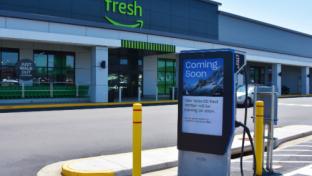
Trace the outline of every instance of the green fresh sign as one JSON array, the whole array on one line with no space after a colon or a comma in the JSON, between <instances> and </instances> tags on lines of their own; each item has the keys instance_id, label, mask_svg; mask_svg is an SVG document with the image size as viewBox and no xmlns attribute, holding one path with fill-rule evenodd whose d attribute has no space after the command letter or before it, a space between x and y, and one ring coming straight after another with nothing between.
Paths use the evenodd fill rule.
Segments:
<instances>
[{"instance_id":1,"label":"green fresh sign","mask_svg":"<svg viewBox=\"0 0 312 176\"><path fill-rule=\"evenodd\" d=\"M114 0L104 0L105 2L106 15L105 18L107 21L113 25L121 27L134 28L143 28L144 24L144 21L140 19L143 15L143 11L142 6L138 5L137 0L135 0L131 3L121 2ZM125 24L121 22L115 20L107 15L111 13L117 13L121 15L125 15L131 17L136 17L136 22L133 24Z\"/></svg>"}]
</instances>

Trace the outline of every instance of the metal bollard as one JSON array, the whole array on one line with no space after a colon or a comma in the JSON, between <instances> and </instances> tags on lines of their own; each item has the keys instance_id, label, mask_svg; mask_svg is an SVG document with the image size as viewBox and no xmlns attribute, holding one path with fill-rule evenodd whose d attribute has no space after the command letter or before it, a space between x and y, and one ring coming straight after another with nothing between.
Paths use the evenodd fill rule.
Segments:
<instances>
[{"instance_id":1,"label":"metal bollard","mask_svg":"<svg viewBox=\"0 0 312 176\"><path fill-rule=\"evenodd\" d=\"M53 83L50 83L50 97L53 98L54 96L53 87Z\"/></svg>"},{"instance_id":2,"label":"metal bollard","mask_svg":"<svg viewBox=\"0 0 312 176\"><path fill-rule=\"evenodd\" d=\"M256 175L258 176L262 176L263 168L263 161L264 143L264 102L262 101L257 101L256 104L256 108L255 127L255 145L256 163Z\"/></svg>"},{"instance_id":3,"label":"metal bollard","mask_svg":"<svg viewBox=\"0 0 312 176\"><path fill-rule=\"evenodd\" d=\"M156 91L155 94L156 92L155 97L156 101L158 101L159 100L158 95L158 87L156 87Z\"/></svg>"},{"instance_id":4,"label":"metal bollard","mask_svg":"<svg viewBox=\"0 0 312 176\"><path fill-rule=\"evenodd\" d=\"M175 87L172 87L172 100L175 100Z\"/></svg>"},{"instance_id":5,"label":"metal bollard","mask_svg":"<svg viewBox=\"0 0 312 176\"><path fill-rule=\"evenodd\" d=\"M140 103L142 94L141 91L141 87L138 87L138 100Z\"/></svg>"},{"instance_id":6,"label":"metal bollard","mask_svg":"<svg viewBox=\"0 0 312 176\"><path fill-rule=\"evenodd\" d=\"M133 104L133 149L133 163L132 176L141 176L141 159L142 141L142 104L138 103L134 103L136 104Z\"/></svg>"},{"instance_id":7,"label":"metal bollard","mask_svg":"<svg viewBox=\"0 0 312 176\"><path fill-rule=\"evenodd\" d=\"M273 117L275 113L275 108L272 107L271 109L271 113L272 117L269 122L266 122L268 130L267 141L267 156L266 167L267 171L271 172L275 172L273 170L273 158L274 140L274 117ZM275 93L275 87L273 84L272 89L272 95L276 94ZM276 100L275 101L274 96L272 96L271 103L272 101L272 105L274 105Z\"/></svg>"},{"instance_id":8,"label":"metal bollard","mask_svg":"<svg viewBox=\"0 0 312 176\"><path fill-rule=\"evenodd\" d=\"M122 102L122 87L119 87L119 102Z\"/></svg>"},{"instance_id":9,"label":"metal bollard","mask_svg":"<svg viewBox=\"0 0 312 176\"><path fill-rule=\"evenodd\" d=\"M25 86L23 81L22 84L22 98L25 98Z\"/></svg>"},{"instance_id":10,"label":"metal bollard","mask_svg":"<svg viewBox=\"0 0 312 176\"><path fill-rule=\"evenodd\" d=\"M76 87L76 97L79 97L79 84L77 84Z\"/></svg>"}]
</instances>

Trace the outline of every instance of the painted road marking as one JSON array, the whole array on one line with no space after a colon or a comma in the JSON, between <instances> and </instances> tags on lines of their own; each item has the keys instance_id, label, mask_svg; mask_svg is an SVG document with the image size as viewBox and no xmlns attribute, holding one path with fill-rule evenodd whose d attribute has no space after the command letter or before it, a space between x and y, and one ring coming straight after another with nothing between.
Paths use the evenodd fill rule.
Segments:
<instances>
[{"instance_id":1,"label":"painted road marking","mask_svg":"<svg viewBox=\"0 0 312 176\"><path fill-rule=\"evenodd\" d=\"M294 164L312 164L312 161L287 161L277 160L273 160L274 165L275 163L279 163ZM253 163L253 160L244 160L244 162L249 163ZM239 160L235 160L232 162L236 163L240 162Z\"/></svg>"},{"instance_id":2,"label":"painted road marking","mask_svg":"<svg viewBox=\"0 0 312 176\"><path fill-rule=\"evenodd\" d=\"M293 149L281 149L283 150L279 150L275 152L312 152L312 148L311 150L307 149L297 149L299 150Z\"/></svg>"},{"instance_id":3,"label":"painted road marking","mask_svg":"<svg viewBox=\"0 0 312 176\"><path fill-rule=\"evenodd\" d=\"M303 155L297 154L299 155L295 154L273 154L273 156L287 157L312 157L312 155Z\"/></svg>"},{"instance_id":4,"label":"painted road marking","mask_svg":"<svg viewBox=\"0 0 312 176\"><path fill-rule=\"evenodd\" d=\"M312 105L310 104L293 104L283 103L279 103L279 105L286 106L293 106L306 107L312 107Z\"/></svg>"},{"instance_id":5,"label":"painted road marking","mask_svg":"<svg viewBox=\"0 0 312 176\"><path fill-rule=\"evenodd\" d=\"M300 144L298 145L294 145L294 147L305 147L312 148L312 145L306 145Z\"/></svg>"},{"instance_id":6,"label":"painted road marking","mask_svg":"<svg viewBox=\"0 0 312 176\"><path fill-rule=\"evenodd\" d=\"M312 176L312 164L308 166L307 166L291 172L286 174L283 175L285 176L292 176L299 175Z\"/></svg>"}]
</instances>

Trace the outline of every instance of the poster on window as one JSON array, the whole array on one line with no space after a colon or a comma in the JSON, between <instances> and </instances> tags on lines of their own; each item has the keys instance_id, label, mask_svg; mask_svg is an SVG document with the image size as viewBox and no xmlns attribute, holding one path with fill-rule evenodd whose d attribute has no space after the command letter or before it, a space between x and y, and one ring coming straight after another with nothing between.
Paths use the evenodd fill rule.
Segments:
<instances>
[{"instance_id":1,"label":"poster on window","mask_svg":"<svg viewBox=\"0 0 312 176\"><path fill-rule=\"evenodd\" d=\"M33 78L34 71L35 69L35 65L33 61L29 59L24 59L20 60L17 64L17 73L19 77L19 79L25 81L32 80Z\"/></svg>"},{"instance_id":2,"label":"poster on window","mask_svg":"<svg viewBox=\"0 0 312 176\"><path fill-rule=\"evenodd\" d=\"M223 111L224 71L224 60L221 58L207 59L183 59L183 77L182 112L182 131L185 133L199 134L203 135L222 136L223 115Z\"/></svg>"}]
</instances>

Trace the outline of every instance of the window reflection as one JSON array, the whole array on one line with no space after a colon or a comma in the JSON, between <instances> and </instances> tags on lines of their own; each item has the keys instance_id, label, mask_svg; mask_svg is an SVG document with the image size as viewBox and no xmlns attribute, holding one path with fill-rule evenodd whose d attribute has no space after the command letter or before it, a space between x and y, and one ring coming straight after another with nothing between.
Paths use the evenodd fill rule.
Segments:
<instances>
[{"instance_id":1,"label":"window reflection","mask_svg":"<svg viewBox=\"0 0 312 176\"><path fill-rule=\"evenodd\" d=\"M176 80L175 82L176 72L176 61L171 59L158 59L158 69L157 67L158 75L158 93L161 95L169 95L172 88L176 86Z\"/></svg>"},{"instance_id":2,"label":"window reflection","mask_svg":"<svg viewBox=\"0 0 312 176\"><path fill-rule=\"evenodd\" d=\"M39 51L35 51L34 57L34 61L36 66L36 70L37 70L34 80L39 83L46 83L50 82L63 83L69 83L73 84L75 81L75 58L73 53L57 52L43 51L45 52Z\"/></svg>"},{"instance_id":3,"label":"window reflection","mask_svg":"<svg viewBox=\"0 0 312 176\"><path fill-rule=\"evenodd\" d=\"M127 49L110 49L109 52L109 101L113 101L117 99L119 94L118 89L122 87L122 98L132 98L138 96L138 88L140 85L142 90L143 82L143 55L145 54L137 50Z\"/></svg>"},{"instance_id":4,"label":"window reflection","mask_svg":"<svg viewBox=\"0 0 312 176\"><path fill-rule=\"evenodd\" d=\"M19 53L18 49L1 49L0 52L0 78L1 84L2 86L7 85L17 85L18 83L18 77L16 73L16 64L18 63L19 57Z\"/></svg>"}]
</instances>

